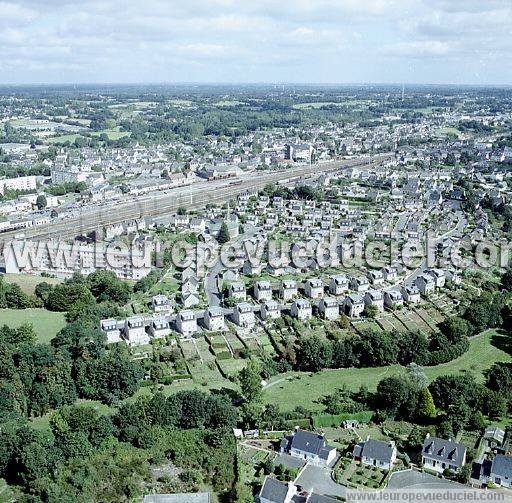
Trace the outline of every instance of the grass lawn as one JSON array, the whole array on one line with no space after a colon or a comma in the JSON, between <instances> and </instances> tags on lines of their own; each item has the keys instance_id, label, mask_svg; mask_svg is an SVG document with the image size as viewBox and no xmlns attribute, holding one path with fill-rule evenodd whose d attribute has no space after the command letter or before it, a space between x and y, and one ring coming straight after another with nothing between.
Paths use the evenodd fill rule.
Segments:
<instances>
[{"instance_id":1,"label":"grass lawn","mask_svg":"<svg viewBox=\"0 0 512 503\"><path fill-rule=\"evenodd\" d=\"M17 274L6 274L2 276L7 283L18 284L24 293L29 295L33 295L36 287L40 283L45 282L52 285L58 284L62 282L62 280L58 278L53 278L43 277L39 275Z\"/></svg>"},{"instance_id":2,"label":"grass lawn","mask_svg":"<svg viewBox=\"0 0 512 503\"><path fill-rule=\"evenodd\" d=\"M16 328L25 323L31 323L33 326L38 337L38 342L43 343L48 343L65 325L64 313L48 311L40 308L33 308L24 310L4 309L0 309L0 325L6 325L12 328Z\"/></svg>"},{"instance_id":3,"label":"grass lawn","mask_svg":"<svg viewBox=\"0 0 512 503\"><path fill-rule=\"evenodd\" d=\"M310 410L323 410L322 398L329 394L344 384L350 389L356 391L364 384L372 390L376 389L377 384L382 378L398 374L403 371L403 367L396 365L386 367L325 370L315 374L302 372L296 372L275 376L264 391L264 402L280 405L281 410L291 410L300 405ZM480 336L471 340L469 350L462 356L451 362L437 366L424 368L425 373L429 379L433 380L441 375L469 372L475 376L477 380L483 380L483 371L489 368L496 361L512 361L510 348L507 352L499 348L506 346L505 336L499 336L495 330L489 330Z\"/></svg>"}]
</instances>

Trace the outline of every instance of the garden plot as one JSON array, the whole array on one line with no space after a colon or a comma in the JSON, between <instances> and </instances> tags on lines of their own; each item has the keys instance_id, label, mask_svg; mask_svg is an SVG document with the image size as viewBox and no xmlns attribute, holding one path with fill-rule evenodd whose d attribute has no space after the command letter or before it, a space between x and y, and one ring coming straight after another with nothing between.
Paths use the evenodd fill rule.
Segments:
<instances>
[{"instance_id":1,"label":"garden plot","mask_svg":"<svg viewBox=\"0 0 512 503\"><path fill-rule=\"evenodd\" d=\"M260 342L261 346L266 354L271 355L271 356L276 354L275 350L269 337L267 334L264 334L260 336Z\"/></svg>"},{"instance_id":2,"label":"garden plot","mask_svg":"<svg viewBox=\"0 0 512 503\"><path fill-rule=\"evenodd\" d=\"M182 350L185 360L199 359L200 357L199 353L193 340L194 339L183 339L178 342Z\"/></svg>"},{"instance_id":3,"label":"garden plot","mask_svg":"<svg viewBox=\"0 0 512 503\"><path fill-rule=\"evenodd\" d=\"M221 372L228 378L236 375L247 365L247 361L243 359L235 359L231 358L229 359L221 360L217 359L217 363L220 368Z\"/></svg>"},{"instance_id":4,"label":"garden plot","mask_svg":"<svg viewBox=\"0 0 512 503\"><path fill-rule=\"evenodd\" d=\"M397 318L406 326L408 330L413 331L419 331L428 333L432 331L431 327L425 322L415 313L412 311L402 311L394 313Z\"/></svg>"},{"instance_id":5,"label":"garden plot","mask_svg":"<svg viewBox=\"0 0 512 503\"><path fill-rule=\"evenodd\" d=\"M430 326L433 331L437 330L437 323L436 319L432 317L429 311L429 310L424 307L416 307L415 310L416 314L427 324ZM444 319L440 314L439 312L438 314L441 322Z\"/></svg>"},{"instance_id":6,"label":"garden plot","mask_svg":"<svg viewBox=\"0 0 512 503\"><path fill-rule=\"evenodd\" d=\"M206 338L196 338L198 339L194 339L197 349L198 352L202 361L205 362L210 362L215 360L215 357L210 350L210 347L208 343L205 339Z\"/></svg>"},{"instance_id":7,"label":"garden plot","mask_svg":"<svg viewBox=\"0 0 512 503\"><path fill-rule=\"evenodd\" d=\"M380 332L382 329L378 322L374 320L368 319L362 320L352 320L351 324L355 331L359 333L370 330L372 331L376 331Z\"/></svg>"},{"instance_id":8,"label":"garden plot","mask_svg":"<svg viewBox=\"0 0 512 503\"><path fill-rule=\"evenodd\" d=\"M203 363L197 360L193 361L188 363L188 364L193 380L198 383L205 386L212 386L215 382L225 384L226 382L224 378L217 367L215 361L205 362Z\"/></svg>"},{"instance_id":9,"label":"garden plot","mask_svg":"<svg viewBox=\"0 0 512 503\"><path fill-rule=\"evenodd\" d=\"M404 332L408 330L393 314L389 314L391 315L385 317L378 320L377 321L385 331L393 331Z\"/></svg>"},{"instance_id":10,"label":"garden plot","mask_svg":"<svg viewBox=\"0 0 512 503\"><path fill-rule=\"evenodd\" d=\"M241 352L245 349L245 347L241 340L234 334L229 332L225 335L226 339L230 346L232 350L235 357L239 356Z\"/></svg>"},{"instance_id":11,"label":"garden plot","mask_svg":"<svg viewBox=\"0 0 512 503\"><path fill-rule=\"evenodd\" d=\"M441 296L436 296L430 299L431 304L438 310L445 314L449 314L453 313L454 309L454 304L453 300L444 295L439 295Z\"/></svg>"}]
</instances>

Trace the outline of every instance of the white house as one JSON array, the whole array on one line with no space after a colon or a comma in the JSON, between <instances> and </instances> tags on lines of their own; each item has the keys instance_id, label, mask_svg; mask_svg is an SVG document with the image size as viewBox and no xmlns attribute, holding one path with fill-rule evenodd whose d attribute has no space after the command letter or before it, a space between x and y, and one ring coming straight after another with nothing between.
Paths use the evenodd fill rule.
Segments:
<instances>
[{"instance_id":1,"label":"white house","mask_svg":"<svg viewBox=\"0 0 512 503\"><path fill-rule=\"evenodd\" d=\"M281 453L287 453L294 457L305 460L310 463L319 466L329 466L336 458L337 451L335 447L329 445L324 435L297 428L291 436L283 438L280 445L280 449Z\"/></svg>"},{"instance_id":2,"label":"white house","mask_svg":"<svg viewBox=\"0 0 512 503\"><path fill-rule=\"evenodd\" d=\"M356 276L351 278L350 283L350 289L360 293L367 291L369 288L369 283L368 279L364 276Z\"/></svg>"},{"instance_id":3,"label":"white house","mask_svg":"<svg viewBox=\"0 0 512 503\"><path fill-rule=\"evenodd\" d=\"M384 280L384 276L381 270L372 270L368 273L368 277L372 285L376 286L381 285L383 284Z\"/></svg>"},{"instance_id":4,"label":"white house","mask_svg":"<svg viewBox=\"0 0 512 503\"><path fill-rule=\"evenodd\" d=\"M344 309L346 314L351 317L360 317L363 311L365 306L364 301L362 296L358 294L351 294L346 297L344 305Z\"/></svg>"},{"instance_id":5,"label":"white house","mask_svg":"<svg viewBox=\"0 0 512 503\"><path fill-rule=\"evenodd\" d=\"M354 460L359 461L363 464L373 466L375 466L384 470L390 470L396 460L397 454L397 450L394 441L384 442L367 438L367 440L359 443L354 447L353 454Z\"/></svg>"},{"instance_id":6,"label":"white house","mask_svg":"<svg viewBox=\"0 0 512 503\"><path fill-rule=\"evenodd\" d=\"M118 327L117 321L114 319L107 319L105 320L101 320L100 325L101 330L107 335L107 342L108 344L120 342L121 340L121 331Z\"/></svg>"},{"instance_id":7,"label":"white house","mask_svg":"<svg viewBox=\"0 0 512 503\"><path fill-rule=\"evenodd\" d=\"M466 462L466 448L463 444L431 436L427 434L422 447L422 463L424 467L442 474L446 468L457 473Z\"/></svg>"},{"instance_id":8,"label":"white house","mask_svg":"<svg viewBox=\"0 0 512 503\"><path fill-rule=\"evenodd\" d=\"M224 311L221 307L212 306L205 310L204 315L204 322L207 329L213 331L222 331L225 327Z\"/></svg>"},{"instance_id":9,"label":"white house","mask_svg":"<svg viewBox=\"0 0 512 503\"><path fill-rule=\"evenodd\" d=\"M365 294L364 299L365 306L371 305L376 306L380 313L384 311L384 298L382 292L378 290L373 289L369 289Z\"/></svg>"},{"instance_id":10,"label":"white house","mask_svg":"<svg viewBox=\"0 0 512 503\"><path fill-rule=\"evenodd\" d=\"M435 287L438 288L442 288L445 286L446 282L446 275L444 270L440 269L432 269L427 273L430 274L433 278L435 283Z\"/></svg>"},{"instance_id":11,"label":"white house","mask_svg":"<svg viewBox=\"0 0 512 503\"><path fill-rule=\"evenodd\" d=\"M266 320L267 318L276 319L281 316L281 311L280 304L273 300L267 300L261 307L261 316L263 320Z\"/></svg>"},{"instance_id":12,"label":"white house","mask_svg":"<svg viewBox=\"0 0 512 503\"><path fill-rule=\"evenodd\" d=\"M236 325L246 328L254 326L256 321L255 316L253 309L251 305L247 303L239 303L234 307L233 312L233 320Z\"/></svg>"},{"instance_id":13,"label":"white house","mask_svg":"<svg viewBox=\"0 0 512 503\"><path fill-rule=\"evenodd\" d=\"M324 285L321 279L317 278L312 278L307 280L304 284L304 290L307 296L312 299L318 299L323 297L324 293Z\"/></svg>"},{"instance_id":14,"label":"white house","mask_svg":"<svg viewBox=\"0 0 512 503\"><path fill-rule=\"evenodd\" d=\"M257 281L254 285L254 296L257 301L266 301L272 299L272 286L269 281Z\"/></svg>"},{"instance_id":15,"label":"white house","mask_svg":"<svg viewBox=\"0 0 512 503\"><path fill-rule=\"evenodd\" d=\"M392 308L394 308L403 305L403 297L400 291L396 289L386 291L384 295L384 302L385 306Z\"/></svg>"},{"instance_id":16,"label":"white house","mask_svg":"<svg viewBox=\"0 0 512 503\"><path fill-rule=\"evenodd\" d=\"M291 308L290 312L292 317L295 317L302 321L309 320L312 316L312 307L309 301L304 299L298 299L293 302Z\"/></svg>"},{"instance_id":17,"label":"white house","mask_svg":"<svg viewBox=\"0 0 512 503\"><path fill-rule=\"evenodd\" d=\"M416 285L406 285L401 287L401 291L404 301L411 304L419 303L421 300L421 295L419 290Z\"/></svg>"},{"instance_id":18,"label":"white house","mask_svg":"<svg viewBox=\"0 0 512 503\"><path fill-rule=\"evenodd\" d=\"M349 281L347 277L343 275L339 275L332 277L329 286L329 290L332 295L339 296L343 294L348 291L349 287Z\"/></svg>"},{"instance_id":19,"label":"white house","mask_svg":"<svg viewBox=\"0 0 512 503\"><path fill-rule=\"evenodd\" d=\"M384 280L390 283L391 283L397 280L398 276L398 272L397 272L396 268L389 266L385 266L380 270L383 274Z\"/></svg>"},{"instance_id":20,"label":"white house","mask_svg":"<svg viewBox=\"0 0 512 503\"><path fill-rule=\"evenodd\" d=\"M171 314L172 312L172 306L170 301L167 296L162 294L159 294L152 297L151 306L152 310L156 313L160 313Z\"/></svg>"},{"instance_id":21,"label":"white house","mask_svg":"<svg viewBox=\"0 0 512 503\"><path fill-rule=\"evenodd\" d=\"M158 339L159 338L163 338L171 333L170 327L168 322L165 317L156 317L151 320L148 330L150 335L154 338Z\"/></svg>"},{"instance_id":22,"label":"white house","mask_svg":"<svg viewBox=\"0 0 512 503\"><path fill-rule=\"evenodd\" d=\"M140 316L133 316L125 320L124 335L128 342L129 346L134 346L148 344L150 341L149 335L146 332L145 328L144 319Z\"/></svg>"},{"instance_id":23,"label":"white house","mask_svg":"<svg viewBox=\"0 0 512 503\"><path fill-rule=\"evenodd\" d=\"M282 280L280 287L280 296L282 300L286 302L294 299L298 295L298 290L296 281L292 280Z\"/></svg>"},{"instance_id":24,"label":"white house","mask_svg":"<svg viewBox=\"0 0 512 503\"><path fill-rule=\"evenodd\" d=\"M337 299L330 297L324 297L319 303L318 307L319 311L325 319L330 320L335 320L339 318L340 314L339 305Z\"/></svg>"},{"instance_id":25,"label":"white house","mask_svg":"<svg viewBox=\"0 0 512 503\"><path fill-rule=\"evenodd\" d=\"M197 320L194 312L189 310L183 310L178 313L176 320L176 327L178 331L185 336L189 336L197 332Z\"/></svg>"},{"instance_id":26,"label":"white house","mask_svg":"<svg viewBox=\"0 0 512 503\"><path fill-rule=\"evenodd\" d=\"M243 282L236 282L229 285L228 290L229 297L241 300L246 300L246 288Z\"/></svg>"},{"instance_id":27,"label":"white house","mask_svg":"<svg viewBox=\"0 0 512 503\"><path fill-rule=\"evenodd\" d=\"M422 294L427 295L433 292L435 288L435 283L434 279L431 275L427 274L423 274L416 277L415 284L421 293Z\"/></svg>"}]
</instances>

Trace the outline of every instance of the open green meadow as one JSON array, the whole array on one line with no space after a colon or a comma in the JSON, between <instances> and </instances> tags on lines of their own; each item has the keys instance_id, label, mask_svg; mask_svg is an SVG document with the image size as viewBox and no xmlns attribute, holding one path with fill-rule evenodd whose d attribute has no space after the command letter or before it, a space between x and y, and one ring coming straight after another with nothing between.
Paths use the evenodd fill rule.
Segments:
<instances>
[{"instance_id":1,"label":"open green meadow","mask_svg":"<svg viewBox=\"0 0 512 503\"><path fill-rule=\"evenodd\" d=\"M264 402L277 405L283 410L291 410L298 406L302 406L312 410L323 410L321 399L343 385L350 389L355 391L359 389L361 385L365 385L371 390L375 390L378 383L382 378L400 374L404 369L399 364L384 367L353 369L340 369L326 370L316 373L295 372L277 376L270 381L264 392ZM431 381L441 375L467 373L472 373L479 382L483 380L483 372L499 361L512 361L511 353L501 349L506 347L506 336L499 335L496 331L490 330L471 340L469 349L465 354L451 362L431 367L425 367L424 372Z\"/></svg>"},{"instance_id":2,"label":"open green meadow","mask_svg":"<svg viewBox=\"0 0 512 503\"><path fill-rule=\"evenodd\" d=\"M25 323L32 324L38 337L39 343L47 343L66 325L64 313L58 312L53 312L40 308L30 308L25 310L5 309L0 309L0 326L6 325L12 328L16 328Z\"/></svg>"}]
</instances>

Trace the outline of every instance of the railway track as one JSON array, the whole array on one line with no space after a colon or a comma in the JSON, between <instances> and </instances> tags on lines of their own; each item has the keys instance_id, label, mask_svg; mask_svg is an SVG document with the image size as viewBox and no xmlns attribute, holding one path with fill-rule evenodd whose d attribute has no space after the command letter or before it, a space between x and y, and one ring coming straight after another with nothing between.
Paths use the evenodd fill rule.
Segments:
<instances>
[{"instance_id":1,"label":"railway track","mask_svg":"<svg viewBox=\"0 0 512 503\"><path fill-rule=\"evenodd\" d=\"M289 183L296 181L307 175L317 175L364 165L375 166L392 156L388 155L376 158L371 162L366 158L362 158L308 166L260 175L250 179L243 179L241 184L231 185L224 180L206 182L173 189L167 193L141 197L134 201L129 201L106 207L101 206L83 209L79 215L75 215L65 220L55 220L45 225L0 234L0 244L13 239L18 235L23 234L23 239L48 239L57 237L70 238L89 233L107 226L145 217L154 217L176 212L181 206L190 209L198 209L210 203L219 203L224 202L247 190L258 190L264 188L267 184L277 183L284 180Z\"/></svg>"}]
</instances>

